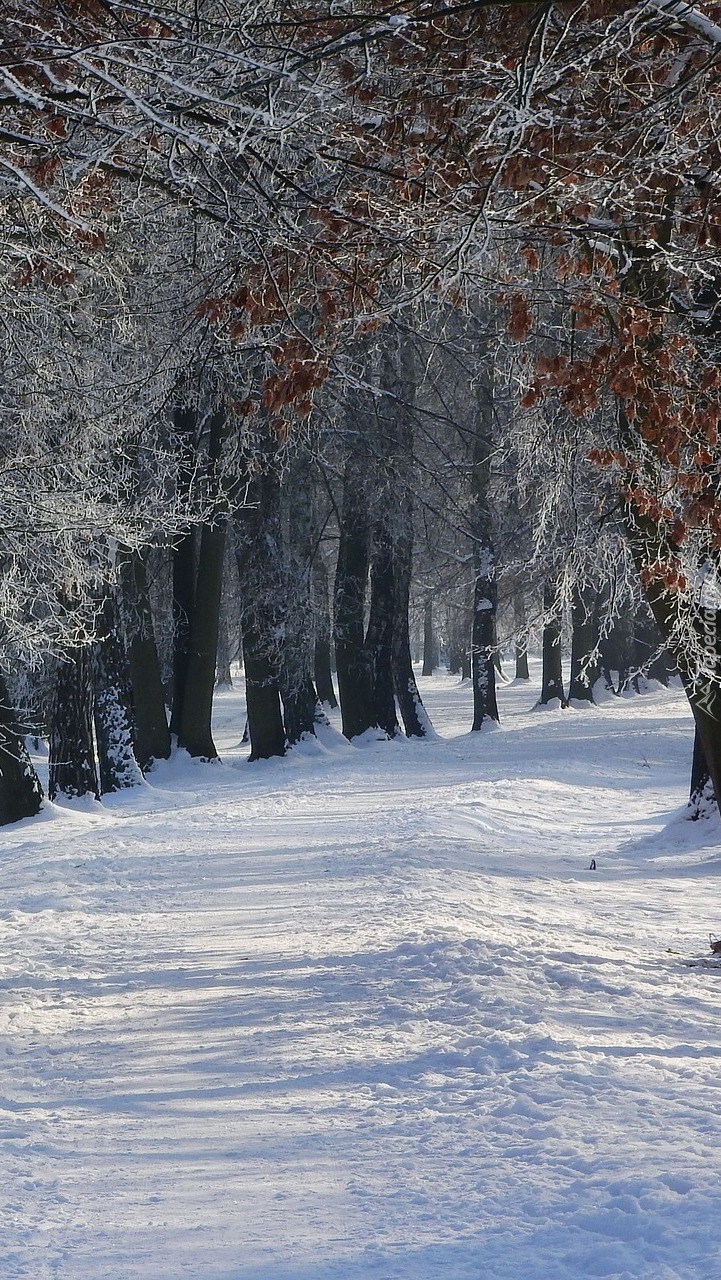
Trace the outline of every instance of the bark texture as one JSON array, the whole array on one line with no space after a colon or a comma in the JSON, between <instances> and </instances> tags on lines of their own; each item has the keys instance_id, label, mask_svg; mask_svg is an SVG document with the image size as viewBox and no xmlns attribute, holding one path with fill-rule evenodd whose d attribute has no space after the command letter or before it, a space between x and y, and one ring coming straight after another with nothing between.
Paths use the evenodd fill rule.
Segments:
<instances>
[{"instance_id":1,"label":"bark texture","mask_svg":"<svg viewBox=\"0 0 721 1280\"><path fill-rule=\"evenodd\" d=\"M569 694L569 701L594 702L593 687L597 675L598 665L594 655L597 643L597 633L594 615L593 603L588 595L576 590L573 595L572 604L572 643Z\"/></svg>"},{"instance_id":2,"label":"bark texture","mask_svg":"<svg viewBox=\"0 0 721 1280\"><path fill-rule=\"evenodd\" d=\"M236 553L241 597L241 623L251 760L284 755L286 743L280 696L283 583L280 514L280 479L275 447L269 437L265 437L262 444L261 466L252 478L248 491L247 505L237 513L235 524Z\"/></svg>"},{"instance_id":3,"label":"bark texture","mask_svg":"<svg viewBox=\"0 0 721 1280\"><path fill-rule=\"evenodd\" d=\"M471 642L473 698L474 709L472 731L480 731L485 721L499 721L496 693L496 669L495 660L497 587L493 551L492 522L489 501L491 471L490 464L493 433L493 377L488 355L484 351L482 358L484 365L478 391L471 480L471 509L470 516L473 551L474 592Z\"/></svg>"},{"instance_id":4,"label":"bark texture","mask_svg":"<svg viewBox=\"0 0 721 1280\"><path fill-rule=\"evenodd\" d=\"M132 706L132 693L128 660L123 639L117 600L113 589L107 588L98 617L99 637L93 651L94 673L94 700L93 711L101 794L109 793L138 785L142 782L142 773L134 752L134 728Z\"/></svg>"},{"instance_id":5,"label":"bark texture","mask_svg":"<svg viewBox=\"0 0 721 1280\"><path fill-rule=\"evenodd\" d=\"M6 825L37 814L42 806L43 792L25 746L24 736L14 709L11 704L5 679L0 672L0 825Z\"/></svg>"},{"instance_id":6,"label":"bark texture","mask_svg":"<svg viewBox=\"0 0 721 1280\"><path fill-rule=\"evenodd\" d=\"M338 685L344 735L350 739L363 733L374 724L372 697L372 669L365 641L365 597L369 568L370 532L365 479L367 464L357 451L353 451L345 465L339 545L334 591L334 632Z\"/></svg>"},{"instance_id":7,"label":"bark texture","mask_svg":"<svg viewBox=\"0 0 721 1280\"><path fill-rule=\"evenodd\" d=\"M90 795L100 799L100 788L97 770L94 737L93 656L89 645L75 650L57 665L51 717L48 797L54 801L59 795L74 798Z\"/></svg>"},{"instance_id":8,"label":"bark texture","mask_svg":"<svg viewBox=\"0 0 721 1280\"><path fill-rule=\"evenodd\" d=\"M565 703L562 672L561 631L560 622L553 614L555 591L552 583L548 580L544 587L544 610L548 619L543 629L542 648L543 665L542 670L542 685L540 703L546 705L557 698L563 707Z\"/></svg>"},{"instance_id":9,"label":"bark texture","mask_svg":"<svg viewBox=\"0 0 721 1280\"><path fill-rule=\"evenodd\" d=\"M127 647L132 694L135 753L143 772L152 767L154 760L166 759L170 756L171 744L160 665L155 637L148 585L145 555L141 551L126 556L121 567L122 604L127 638Z\"/></svg>"}]
</instances>

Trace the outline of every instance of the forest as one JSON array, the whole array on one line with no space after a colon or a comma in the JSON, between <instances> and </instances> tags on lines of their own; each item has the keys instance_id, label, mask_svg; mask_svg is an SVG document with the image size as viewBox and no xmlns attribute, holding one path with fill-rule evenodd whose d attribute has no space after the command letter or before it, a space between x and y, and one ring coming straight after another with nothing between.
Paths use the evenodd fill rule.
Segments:
<instances>
[{"instance_id":1,"label":"forest","mask_svg":"<svg viewBox=\"0 0 721 1280\"><path fill-rule=\"evenodd\" d=\"M27 743L49 742L48 798L101 796L134 786L176 747L203 761L218 757L210 726L214 692L242 662L251 761L281 756L325 722L338 697L345 737L426 737L433 729L413 671L445 663L473 684L472 730L497 720L497 679L528 680L528 649L543 651L540 704L591 702L599 684L617 695L680 676L695 722L690 814L699 814L721 790L721 504L719 492L721 290L721 4L674 0L558 2L267 0L9 0L0 19L2 261L0 603L0 824L38 814L44 798ZM560 656L570 648L570 680L564 685Z\"/></svg>"}]
</instances>

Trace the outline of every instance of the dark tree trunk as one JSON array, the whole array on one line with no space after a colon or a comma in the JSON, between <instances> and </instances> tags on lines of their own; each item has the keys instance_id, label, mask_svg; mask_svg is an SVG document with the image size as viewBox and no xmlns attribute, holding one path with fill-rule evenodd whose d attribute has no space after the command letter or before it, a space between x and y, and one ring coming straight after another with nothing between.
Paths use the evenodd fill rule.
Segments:
<instances>
[{"instance_id":1,"label":"dark tree trunk","mask_svg":"<svg viewBox=\"0 0 721 1280\"><path fill-rule=\"evenodd\" d=\"M215 684L217 689L232 690L233 686L229 654L230 650L226 631L221 620L218 642L218 654L216 662Z\"/></svg>"},{"instance_id":2,"label":"dark tree trunk","mask_svg":"<svg viewBox=\"0 0 721 1280\"><path fill-rule=\"evenodd\" d=\"M386 522L381 519L374 532L371 572L371 590L369 619L365 642L371 665L372 722L393 738L399 730L395 706L392 657L395 616L395 589L392 538Z\"/></svg>"},{"instance_id":3,"label":"dark tree trunk","mask_svg":"<svg viewBox=\"0 0 721 1280\"><path fill-rule=\"evenodd\" d=\"M372 672L364 634L364 608L369 565L369 529L365 477L367 461L352 454L346 463L339 544L334 593L334 635L338 684L343 733L350 739L363 733L374 724L372 697Z\"/></svg>"},{"instance_id":4,"label":"dark tree trunk","mask_svg":"<svg viewBox=\"0 0 721 1280\"><path fill-rule=\"evenodd\" d=\"M566 705L564 694L562 672L561 631L560 621L554 616L549 616L543 628L542 650L543 654L541 704L546 705L557 698L562 706ZM544 588L544 610L548 616L554 605L555 594L553 585L547 582Z\"/></svg>"},{"instance_id":5,"label":"dark tree trunk","mask_svg":"<svg viewBox=\"0 0 721 1280\"><path fill-rule=\"evenodd\" d=\"M281 689L285 734L288 745L292 745L300 741L306 735L315 736L315 726L318 713L318 699L313 681L310 676L304 676L299 684L295 679L292 688L282 684Z\"/></svg>"},{"instance_id":6,"label":"dark tree trunk","mask_svg":"<svg viewBox=\"0 0 721 1280\"><path fill-rule=\"evenodd\" d=\"M468 645L461 650L460 657L460 672L462 680L470 680L472 677L472 657L470 645ZM472 618L471 625L466 628L469 638L472 634Z\"/></svg>"},{"instance_id":7,"label":"dark tree trunk","mask_svg":"<svg viewBox=\"0 0 721 1280\"><path fill-rule=\"evenodd\" d=\"M525 642L517 641L515 647L515 678L521 680L530 680L528 661L528 654L525 646Z\"/></svg>"},{"instance_id":8,"label":"dark tree trunk","mask_svg":"<svg viewBox=\"0 0 721 1280\"><path fill-rule=\"evenodd\" d=\"M313 680L315 652L315 624L312 595L312 566L317 537L313 476L310 455L303 449L297 453L290 466L286 484L287 498L287 550L285 568L284 612L285 616L281 670L281 691L286 738L291 745L299 741L306 735L314 735L318 700Z\"/></svg>"},{"instance_id":9,"label":"dark tree trunk","mask_svg":"<svg viewBox=\"0 0 721 1280\"><path fill-rule=\"evenodd\" d=\"M396 501L391 531L393 538L394 609L391 659L394 691L407 737L424 738L432 727L420 695L413 670L410 637L410 598L413 556L413 499L412 478L414 451L414 406L416 383L414 349L408 337L399 337L397 351L397 378L386 366L386 377L390 371L396 385L389 388L397 393L395 401L390 401L391 409L388 436L394 446L393 470Z\"/></svg>"},{"instance_id":10,"label":"dark tree trunk","mask_svg":"<svg viewBox=\"0 0 721 1280\"><path fill-rule=\"evenodd\" d=\"M396 545L395 568L395 586L396 598L392 656L394 688L406 735L410 737L424 738L432 727L416 683L411 654L409 616L410 592L412 569L412 522L409 531L399 538Z\"/></svg>"},{"instance_id":11,"label":"dark tree trunk","mask_svg":"<svg viewBox=\"0 0 721 1280\"><path fill-rule=\"evenodd\" d=\"M474 712L472 730L479 731L486 720L498 722L500 718L497 705L495 676L493 612L495 608L496 586L489 573L487 560L477 561L475 580L475 604L473 620L471 648L471 673L473 688Z\"/></svg>"},{"instance_id":12,"label":"dark tree trunk","mask_svg":"<svg viewBox=\"0 0 721 1280\"><path fill-rule=\"evenodd\" d=\"M24 737L15 712L11 705L4 677L0 673L0 825L6 825L37 814L42 806L43 792L25 746Z\"/></svg>"},{"instance_id":13,"label":"dark tree trunk","mask_svg":"<svg viewBox=\"0 0 721 1280\"><path fill-rule=\"evenodd\" d=\"M447 619L448 641L448 669L450 674L462 676L462 672L465 650L465 638L461 621L461 611L456 607L448 610Z\"/></svg>"},{"instance_id":14,"label":"dark tree trunk","mask_svg":"<svg viewBox=\"0 0 721 1280\"><path fill-rule=\"evenodd\" d=\"M316 632L314 652L314 679L318 697L321 702L335 708L338 704L332 679L331 644L331 625L329 601L329 588L327 567L318 553L313 563L313 609L316 620Z\"/></svg>"},{"instance_id":15,"label":"dark tree trunk","mask_svg":"<svg viewBox=\"0 0 721 1280\"><path fill-rule=\"evenodd\" d=\"M250 761L285 755L285 734L281 708L279 684L279 661L268 642L267 636L258 627L254 614L249 609L244 616L243 644L247 711L247 724L251 747Z\"/></svg>"},{"instance_id":16,"label":"dark tree trunk","mask_svg":"<svg viewBox=\"0 0 721 1280\"><path fill-rule=\"evenodd\" d=\"M137 551L126 557L121 567L121 582L128 648L129 667L132 691L135 753L141 768L145 771L151 767L154 760L169 758L171 742L167 718L163 685L155 638L144 554Z\"/></svg>"},{"instance_id":17,"label":"dark tree trunk","mask_svg":"<svg viewBox=\"0 0 721 1280\"><path fill-rule=\"evenodd\" d=\"M204 526L201 537L192 626L186 663L183 700L178 733L178 744L194 757L211 760L216 759L218 754L212 737L211 723L216 661L226 526L226 520L222 519L212 526Z\"/></svg>"},{"instance_id":18,"label":"dark tree trunk","mask_svg":"<svg viewBox=\"0 0 721 1280\"><path fill-rule=\"evenodd\" d=\"M474 709L472 731L480 731L485 720L499 722L496 694L496 669L494 659L496 639L495 623L497 594L492 536L492 524L489 506L490 465L493 429L493 380L488 354L483 351L484 376L478 388L477 409L471 479L471 535L473 543L474 594L471 640L473 699Z\"/></svg>"},{"instance_id":19,"label":"dark tree trunk","mask_svg":"<svg viewBox=\"0 0 721 1280\"><path fill-rule=\"evenodd\" d=\"M232 690L231 655L231 649L228 628L228 621L221 608L221 615L219 621L218 640L216 660L215 682L216 688Z\"/></svg>"},{"instance_id":20,"label":"dark tree trunk","mask_svg":"<svg viewBox=\"0 0 721 1280\"><path fill-rule=\"evenodd\" d=\"M704 687L697 683L695 687L688 680L684 682L694 718L695 728L691 786L696 798L697 810L702 797L701 793L706 789L704 799L708 797L708 782L710 778L713 797L717 799L721 792L721 689L718 683L707 682Z\"/></svg>"},{"instance_id":21,"label":"dark tree trunk","mask_svg":"<svg viewBox=\"0 0 721 1280\"><path fill-rule=\"evenodd\" d=\"M194 529L185 533L174 547L172 564L173 572L173 695L170 731L173 736L179 737L186 688L190 646L190 638L195 605L195 590L198 531Z\"/></svg>"},{"instance_id":22,"label":"dark tree trunk","mask_svg":"<svg viewBox=\"0 0 721 1280\"><path fill-rule=\"evenodd\" d=\"M514 616L514 625L516 633L515 650L515 679L530 680L528 661L526 630L527 623L525 607L523 596L520 591L516 591L513 596Z\"/></svg>"},{"instance_id":23,"label":"dark tree trunk","mask_svg":"<svg viewBox=\"0 0 721 1280\"><path fill-rule=\"evenodd\" d=\"M437 664L437 651L433 623L433 608L432 599L427 599L424 608L423 656L422 676L432 676L434 668Z\"/></svg>"},{"instance_id":24,"label":"dark tree trunk","mask_svg":"<svg viewBox=\"0 0 721 1280\"><path fill-rule=\"evenodd\" d=\"M471 679L471 642L473 618L472 604L471 607L455 606L450 620L449 633L449 670L451 674L459 674L462 680Z\"/></svg>"},{"instance_id":25,"label":"dark tree trunk","mask_svg":"<svg viewBox=\"0 0 721 1280\"><path fill-rule=\"evenodd\" d=\"M283 622L283 578L280 530L280 482L276 451L267 435L260 444L260 469L254 477L248 491L248 505L237 514L235 525L236 549L241 601L241 622L248 723L251 747L250 761L284 755L286 744L280 697L281 662L280 641Z\"/></svg>"},{"instance_id":26,"label":"dark tree trunk","mask_svg":"<svg viewBox=\"0 0 721 1280\"><path fill-rule=\"evenodd\" d=\"M211 725L227 522L227 513L218 511L213 522L202 526L194 582L186 577L193 567L189 553L183 555L184 606L189 627L181 627L185 648L184 654L176 648L176 657L181 663L181 679L175 686L173 721L179 744L193 757L209 760L218 758L212 736ZM221 459L227 428L226 410L221 406L211 414L208 425L208 442L205 481L208 498L217 503L221 496L222 480L220 474Z\"/></svg>"},{"instance_id":27,"label":"dark tree trunk","mask_svg":"<svg viewBox=\"0 0 721 1280\"><path fill-rule=\"evenodd\" d=\"M697 724L695 724L689 799L689 806L692 818L698 818L701 814L704 803L707 798L710 776L709 768L706 761L705 753Z\"/></svg>"},{"instance_id":28,"label":"dark tree trunk","mask_svg":"<svg viewBox=\"0 0 721 1280\"><path fill-rule=\"evenodd\" d=\"M183 704L185 695L192 623L194 610L198 538L197 531L191 528L183 534L173 548L172 571L173 590L172 607L173 631L173 694L170 733L176 737L180 734ZM194 409L182 408L174 413L174 426L180 455L179 482L183 495L189 496L193 475L197 465L199 441L199 427L197 414Z\"/></svg>"},{"instance_id":29,"label":"dark tree trunk","mask_svg":"<svg viewBox=\"0 0 721 1280\"><path fill-rule=\"evenodd\" d=\"M600 670L607 688L615 693L620 694L629 688L634 660L635 647L633 635L634 629L634 620L627 606L614 617L611 627L598 640ZM607 613L613 607L611 602L602 598L598 605Z\"/></svg>"},{"instance_id":30,"label":"dark tree trunk","mask_svg":"<svg viewBox=\"0 0 721 1280\"><path fill-rule=\"evenodd\" d=\"M141 784L142 774L134 753L134 729L132 708L132 693L128 660L123 641L117 600L112 589L107 588L98 616L99 638L94 647L94 722L97 750L101 793L105 794Z\"/></svg>"},{"instance_id":31,"label":"dark tree trunk","mask_svg":"<svg viewBox=\"0 0 721 1280\"><path fill-rule=\"evenodd\" d=\"M597 641L597 636L593 609L590 604L587 595L576 589L573 594L572 605L572 644L569 695L569 701L594 702L593 688L597 675L597 659L593 656Z\"/></svg>"},{"instance_id":32,"label":"dark tree trunk","mask_svg":"<svg viewBox=\"0 0 721 1280\"><path fill-rule=\"evenodd\" d=\"M48 795L54 801L59 794L69 797L81 797L89 794L99 799L100 793L93 736L93 671L92 652L89 646L74 649L72 654L58 663L55 679L54 695L51 715Z\"/></svg>"},{"instance_id":33,"label":"dark tree trunk","mask_svg":"<svg viewBox=\"0 0 721 1280\"><path fill-rule=\"evenodd\" d=\"M314 680L318 698L322 704L326 704L332 709L337 707L338 703L333 682L331 667L331 647L329 634L317 636L314 654Z\"/></svg>"}]
</instances>

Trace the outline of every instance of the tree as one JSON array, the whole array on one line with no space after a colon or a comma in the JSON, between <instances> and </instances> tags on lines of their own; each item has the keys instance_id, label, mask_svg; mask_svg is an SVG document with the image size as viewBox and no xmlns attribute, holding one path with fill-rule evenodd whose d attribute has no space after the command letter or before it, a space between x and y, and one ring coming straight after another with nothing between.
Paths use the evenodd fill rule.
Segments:
<instances>
[{"instance_id":1,"label":"tree","mask_svg":"<svg viewBox=\"0 0 721 1280\"><path fill-rule=\"evenodd\" d=\"M94 682L93 717L101 794L105 794L137 785L142 781L142 774L135 755L133 709L130 670L123 640L119 610L115 592L107 588L100 606L97 631L98 635L92 654Z\"/></svg>"},{"instance_id":2,"label":"tree","mask_svg":"<svg viewBox=\"0 0 721 1280\"><path fill-rule=\"evenodd\" d=\"M241 627L246 687L248 725L252 760L285 755L286 742L281 703L281 645L283 594L282 540L280 499L281 443L274 435L266 420L258 429L247 493L247 501L235 514L234 525L236 556L241 597Z\"/></svg>"},{"instance_id":3,"label":"tree","mask_svg":"<svg viewBox=\"0 0 721 1280\"><path fill-rule=\"evenodd\" d=\"M234 442L241 464L218 476L248 484L253 514L233 495L254 754L277 752L309 725L314 700L309 568L312 559L301 489L289 490L283 471L298 439L312 441L319 397L354 402L340 515L334 610L341 703L348 733L378 724L395 733L399 701L407 733L423 728L410 662L407 600L433 601L461 664L473 657L476 694L490 694L493 613L509 625L513 596L530 605L544 575L555 579L545 618L555 628L569 608L574 619L573 690L592 668L589 594L602 592L621 530L657 625L685 682L710 776L721 786L719 641L718 328L721 233L716 197L719 29L703 12L666 0L621 9L601 1L567 13L551 6L487 6L367 5L362 9L237 4L38 4L14 0L5 15L0 187L8 253L0 275L5 324L0 410L3 664L6 672L53 652L77 713L77 734L56 723L53 769L78 744L70 785L92 784L86 722L93 696L82 666L97 637L97 604L114 582L116 544L123 552L124 614L139 619L129 644L140 760L167 753L167 731L142 580L145 547L176 544L178 645L173 727L192 749L211 757L209 672L216 640L223 525L192 491L209 461L194 401L189 460L168 443L168 406L184 407L188 378L211 380L228 413L262 424ZM500 452L495 475L468 422L467 333L457 347L449 315L472 316L500 295L508 332L492 337L496 407L520 383L521 404L494 423ZM514 456L525 471L522 521L537 521L521 555L512 551L512 484L500 474ZM391 351L396 334L424 328L425 370L413 375ZM375 333L383 353L375 373L357 354ZM182 621L199 629L182 640ZM283 603L294 581L298 602Z\"/></svg>"},{"instance_id":4,"label":"tree","mask_svg":"<svg viewBox=\"0 0 721 1280\"><path fill-rule=\"evenodd\" d=\"M481 361L485 358L486 368L480 378L477 394L478 414L473 450L471 485L473 503L472 530L474 545L474 565L473 621L471 634L474 711L472 730L479 731L487 720L498 722L499 716L496 697L494 660L496 648L495 619L497 598L490 504L490 470L494 432L493 378L488 366L488 353L481 351Z\"/></svg>"},{"instance_id":5,"label":"tree","mask_svg":"<svg viewBox=\"0 0 721 1280\"><path fill-rule=\"evenodd\" d=\"M43 798L42 790L32 765L26 748L23 734L10 700L5 680L0 671L0 826L28 817L33 817L39 812Z\"/></svg>"},{"instance_id":6,"label":"tree","mask_svg":"<svg viewBox=\"0 0 721 1280\"><path fill-rule=\"evenodd\" d=\"M61 795L68 798L81 798L87 795L100 800L100 782L98 774L93 727L94 701L92 658L90 646L78 646L57 663L50 729L49 773L48 794L50 801Z\"/></svg>"},{"instance_id":7,"label":"tree","mask_svg":"<svg viewBox=\"0 0 721 1280\"><path fill-rule=\"evenodd\" d=\"M343 732L350 740L374 726L372 696L372 673L365 633L365 596L369 569L370 537L367 475L369 460L365 438L360 429L360 404L358 394L354 393L348 407L348 428L349 450L344 469L340 530L334 590L334 639Z\"/></svg>"},{"instance_id":8,"label":"tree","mask_svg":"<svg viewBox=\"0 0 721 1280\"><path fill-rule=\"evenodd\" d=\"M154 761L168 758L172 749L160 665L157 649L147 577L147 552L137 551L122 557L120 567L121 594L127 645L128 669L132 693L133 727L136 757L143 772L151 768Z\"/></svg>"},{"instance_id":9,"label":"tree","mask_svg":"<svg viewBox=\"0 0 721 1280\"><path fill-rule=\"evenodd\" d=\"M221 405L209 414L206 472L207 499L212 513L202 526L196 566L192 565L194 575L192 598L187 604L191 611L189 620L187 646L181 681L176 677L174 700L180 701L178 719L178 744L194 756L207 759L217 759L217 752L212 738L211 723L213 692L215 681L225 544L228 513L221 510L223 495L221 472L223 446L228 430L226 406Z\"/></svg>"}]
</instances>

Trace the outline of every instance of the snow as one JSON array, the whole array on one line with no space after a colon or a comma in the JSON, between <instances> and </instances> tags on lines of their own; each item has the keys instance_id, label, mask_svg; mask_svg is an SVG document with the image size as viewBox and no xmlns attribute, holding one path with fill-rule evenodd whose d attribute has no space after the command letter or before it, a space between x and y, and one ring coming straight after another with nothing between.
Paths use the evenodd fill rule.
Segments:
<instances>
[{"instance_id":1,"label":"snow","mask_svg":"<svg viewBox=\"0 0 721 1280\"><path fill-rule=\"evenodd\" d=\"M47 806L40 818L2 829L0 916L0 1276L5 1280L424 1280L711 1280L721 1273L720 1157L721 975L707 936L721 930L721 830L716 820L682 821L691 746L690 718L681 692L661 690L541 717L532 710L539 681L500 687L501 730L470 735L472 689L440 673L419 682L439 738L349 745L330 727L282 761L246 763L241 693L226 690L217 697L215 737L225 763L202 766L180 753L145 784L100 804Z\"/></svg>"}]
</instances>

